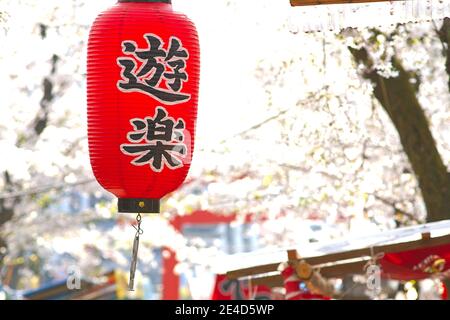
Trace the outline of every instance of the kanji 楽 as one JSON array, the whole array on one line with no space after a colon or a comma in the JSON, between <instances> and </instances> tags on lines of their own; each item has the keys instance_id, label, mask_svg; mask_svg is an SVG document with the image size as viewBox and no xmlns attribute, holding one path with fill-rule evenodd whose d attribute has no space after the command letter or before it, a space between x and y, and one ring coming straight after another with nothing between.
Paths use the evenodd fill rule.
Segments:
<instances>
[{"instance_id":1,"label":"kanji \u697d","mask_svg":"<svg viewBox=\"0 0 450 320\"><path fill-rule=\"evenodd\" d=\"M128 133L127 138L130 143L123 144L120 146L122 153L136 157L130 162L136 166L149 165L156 172L161 172L165 164L170 169L180 168L184 165L182 159L186 156L187 148L184 143L184 135L185 123L183 119L176 120L168 116L167 110L162 107L157 107L154 117L137 118L131 119L130 122L134 130Z\"/></svg>"},{"instance_id":2,"label":"kanji \u697d","mask_svg":"<svg viewBox=\"0 0 450 320\"><path fill-rule=\"evenodd\" d=\"M185 69L187 60L189 56L187 49L183 48L181 40L176 37L170 37L168 48L164 48L164 43L161 38L153 34L145 34L144 37L148 45L146 49L139 49L134 41L122 41L122 52L128 56L117 58L118 65L122 67L121 78L117 84L120 90L126 92L140 92L148 95L165 104L175 104L185 102L190 99L190 94L182 93L183 83L188 80L188 75Z\"/></svg>"}]
</instances>

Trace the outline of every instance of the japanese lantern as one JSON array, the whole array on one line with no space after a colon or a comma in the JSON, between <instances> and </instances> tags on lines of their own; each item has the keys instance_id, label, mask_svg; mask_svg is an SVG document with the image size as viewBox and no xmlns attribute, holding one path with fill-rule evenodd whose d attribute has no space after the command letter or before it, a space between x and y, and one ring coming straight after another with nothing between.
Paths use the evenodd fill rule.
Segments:
<instances>
[{"instance_id":1,"label":"japanese lantern","mask_svg":"<svg viewBox=\"0 0 450 320\"><path fill-rule=\"evenodd\" d=\"M95 177L104 188L118 197L118 212L158 213L160 199L180 186L188 173L193 152L199 82L199 44L195 26L185 15L172 11L171 0L119 0L117 4L99 15L93 25L89 35L87 70L88 135L90 159Z\"/></svg>"}]
</instances>

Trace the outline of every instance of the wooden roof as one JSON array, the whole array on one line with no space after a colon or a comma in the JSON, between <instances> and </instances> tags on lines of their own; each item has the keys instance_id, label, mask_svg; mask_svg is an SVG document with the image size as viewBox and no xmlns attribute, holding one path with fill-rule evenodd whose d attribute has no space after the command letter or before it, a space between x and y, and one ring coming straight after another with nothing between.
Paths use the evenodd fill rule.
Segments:
<instances>
[{"instance_id":1,"label":"wooden roof","mask_svg":"<svg viewBox=\"0 0 450 320\"><path fill-rule=\"evenodd\" d=\"M336 4L355 3L367 3L380 2L384 2L391 1L389 0L290 0L291 7L292 6L306 6L311 5L332 4ZM390 0L392 1L401 1L403 0Z\"/></svg>"},{"instance_id":2,"label":"wooden roof","mask_svg":"<svg viewBox=\"0 0 450 320\"><path fill-rule=\"evenodd\" d=\"M334 251L321 255L316 255L303 257L301 258L314 267L320 268L320 273L324 276L330 278L342 277L349 274L358 274L364 272L364 267L371 257L379 253L392 253L418 249L429 248L441 245L450 244L450 220L440 222L427 224L418 226L393 230L377 235L366 237L366 244L354 249L345 250L344 246L337 244ZM230 279L251 279L254 285L262 284L270 286L280 286L283 282L278 268L280 264L287 261L286 253L287 249L284 249L284 254L285 260L280 259L278 254L276 257L280 260L275 262L255 265L241 268L228 270L226 273ZM302 254L301 248L297 248L298 252ZM251 260L252 253L248 254ZM351 237L347 242L352 242ZM361 237L353 239L361 240ZM397 239L392 240L397 235Z\"/></svg>"}]
</instances>

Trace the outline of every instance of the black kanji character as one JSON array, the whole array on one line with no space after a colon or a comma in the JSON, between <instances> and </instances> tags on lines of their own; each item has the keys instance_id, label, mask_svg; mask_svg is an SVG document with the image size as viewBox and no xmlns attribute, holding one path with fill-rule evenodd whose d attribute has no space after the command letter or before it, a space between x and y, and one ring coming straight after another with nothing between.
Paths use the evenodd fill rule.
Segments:
<instances>
[{"instance_id":1,"label":"black kanji character","mask_svg":"<svg viewBox=\"0 0 450 320\"><path fill-rule=\"evenodd\" d=\"M167 85L175 91L181 90L182 85L182 81L187 81L188 78L186 72L182 69L184 69L186 65L184 60L188 58L188 52L184 49L180 49L181 45L178 39L172 36L169 51L165 60L171 68L173 72L168 72L164 73L164 77L169 80L171 79L174 80Z\"/></svg>"},{"instance_id":2,"label":"black kanji character","mask_svg":"<svg viewBox=\"0 0 450 320\"><path fill-rule=\"evenodd\" d=\"M136 76L137 77L147 76L151 73L150 78L145 80L148 85L153 87L159 84L162 75L165 69L164 64L159 62L157 59L158 57L165 58L167 53L161 48L162 43L160 39L156 37L150 35L146 35L145 37L150 48L143 50L137 50L136 45L133 43L135 42L127 41L123 43L124 48L124 52L130 53L134 53L136 57L140 59L143 63L143 64Z\"/></svg>"},{"instance_id":3,"label":"black kanji character","mask_svg":"<svg viewBox=\"0 0 450 320\"><path fill-rule=\"evenodd\" d=\"M163 168L164 162L169 168L174 169L183 166L181 159L186 155L187 150L186 146L183 142L184 138L183 130L185 129L185 125L184 120L180 119L176 122L173 118L168 117L167 111L161 107L157 107L155 117L147 117L143 119L132 119L130 122L135 130L127 134L128 141L134 144L122 144L121 147L122 152L128 155L138 155L131 163L135 165L142 165L149 164L154 171L160 172ZM140 144L144 139L147 144Z\"/></svg>"},{"instance_id":4,"label":"black kanji character","mask_svg":"<svg viewBox=\"0 0 450 320\"><path fill-rule=\"evenodd\" d=\"M123 91L134 91L146 93L161 102L167 104L172 104L184 102L190 100L190 95L178 92L182 89L182 82L188 80L188 76L184 69L186 66L186 60L189 56L187 50L183 48L180 40L175 37L171 37L169 47L167 52L162 46L163 42L158 36L151 34L146 34L145 38L148 44L148 49L138 50L136 44L132 41L124 41L122 44L124 53L131 54L132 57L121 57L117 59L118 64L122 67L121 75L122 79L118 83L118 87ZM160 87L162 78L166 79L166 88ZM141 67L138 69L136 60L141 61Z\"/></svg>"}]
</instances>

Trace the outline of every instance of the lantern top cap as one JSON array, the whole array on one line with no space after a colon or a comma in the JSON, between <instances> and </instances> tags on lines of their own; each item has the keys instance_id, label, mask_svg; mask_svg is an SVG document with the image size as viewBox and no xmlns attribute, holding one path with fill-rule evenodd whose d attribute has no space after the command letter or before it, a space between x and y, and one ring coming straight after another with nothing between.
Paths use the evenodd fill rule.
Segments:
<instances>
[{"instance_id":1,"label":"lantern top cap","mask_svg":"<svg viewBox=\"0 0 450 320\"><path fill-rule=\"evenodd\" d=\"M119 3L127 2L131 2L148 3L162 3L171 4L171 0L118 0Z\"/></svg>"}]
</instances>

